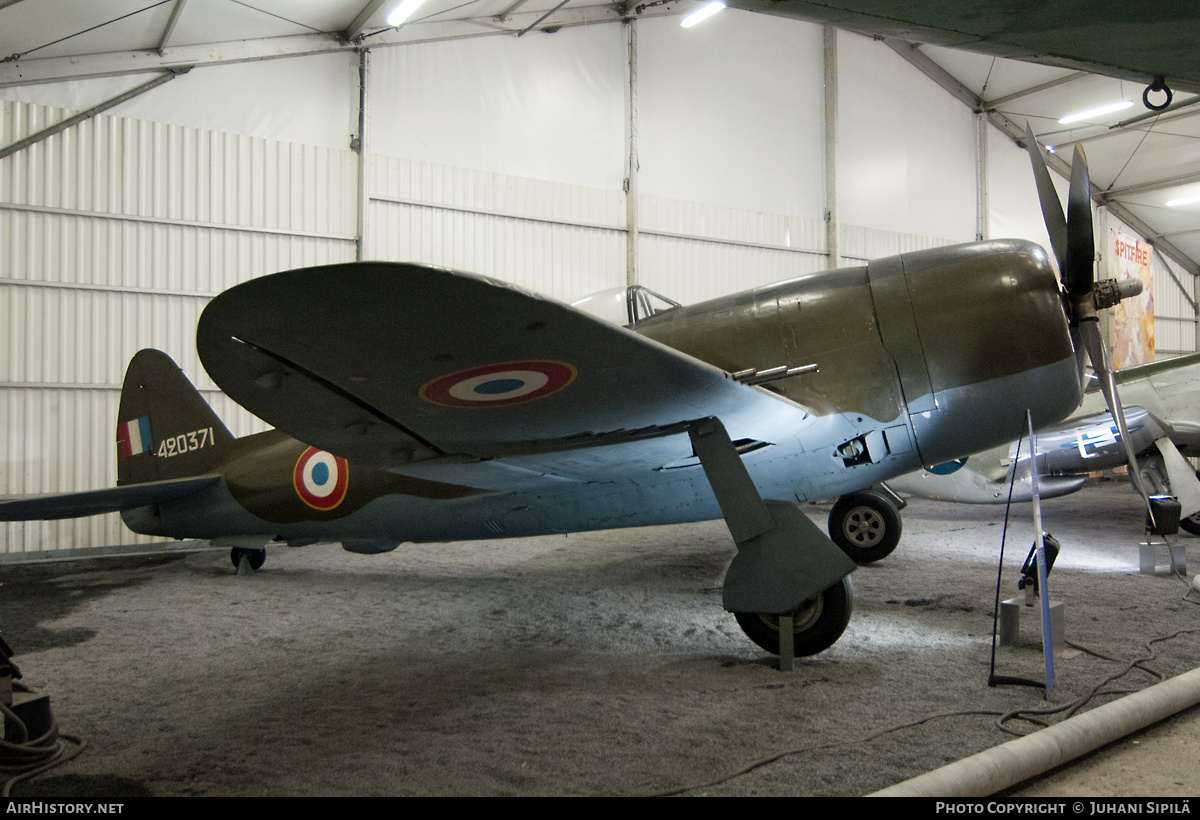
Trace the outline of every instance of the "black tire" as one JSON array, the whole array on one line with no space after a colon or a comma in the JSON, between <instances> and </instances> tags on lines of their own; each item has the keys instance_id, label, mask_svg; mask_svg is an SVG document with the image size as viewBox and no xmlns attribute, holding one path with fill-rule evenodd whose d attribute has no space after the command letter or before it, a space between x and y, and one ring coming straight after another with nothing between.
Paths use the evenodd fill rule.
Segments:
<instances>
[{"instance_id":1,"label":"black tire","mask_svg":"<svg viewBox=\"0 0 1200 820\"><path fill-rule=\"evenodd\" d=\"M840 637L848 624L853 607L853 591L849 575L807 601L794 611L794 654L799 657L817 654L833 645ZM780 652L779 627L779 615L752 613L734 613L740 627L753 642L765 650L777 656Z\"/></svg>"},{"instance_id":2,"label":"black tire","mask_svg":"<svg viewBox=\"0 0 1200 820\"><path fill-rule=\"evenodd\" d=\"M252 570L258 571L265 563L266 553L266 549L256 549L236 548L231 549L230 557L232 563L235 568L239 568L241 557L245 554Z\"/></svg>"},{"instance_id":3,"label":"black tire","mask_svg":"<svg viewBox=\"0 0 1200 820\"><path fill-rule=\"evenodd\" d=\"M1200 512L1187 517L1181 517L1179 524L1179 528L1193 535L1200 536ZM1198 479L1200 479L1200 470L1196 474Z\"/></svg>"},{"instance_id":4,"label":"black tire","mask_svg":"<svg viewBox=\"0 0 1200 820\"><path fill-rule=\"evenodd\" d=\"M890 500L878 493L870 491L862 491L840 497L830 513L828 527L832 540L850 557L858 564L873 563L891 554L899 543L902 532L902 522L899 512Z\"/></svg>"}]
</instances>

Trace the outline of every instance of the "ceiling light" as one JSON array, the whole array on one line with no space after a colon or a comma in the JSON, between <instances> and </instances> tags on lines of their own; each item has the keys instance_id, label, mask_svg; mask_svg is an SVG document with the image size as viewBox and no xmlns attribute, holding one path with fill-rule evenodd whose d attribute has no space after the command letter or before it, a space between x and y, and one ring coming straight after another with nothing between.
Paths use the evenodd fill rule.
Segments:
<instances>
[{"instance_id":1,"label":"ceiling light","mask_svg":"<svg viewBox=\"0 0 1200 820\"><path fill-rule=\"evenodd\" d=\"M408 19L422 4L425 0L404 0L398 7L387 16L386 21L389 26L398 27Z\"/></svg>"},{"instance_id":2,"label":"ceiling light","mask_svg":"<svg viewBox=\"0 0 1200 820\"><path fill-rule=\"evenodd\" d=\"M1067 124L1084 120L1088 120L1126 109L1133 105L1133 101L1129 100L1123 100L1121 101L1085 111L1065 116L1057 121L1060 124Z\"/></svg>"},{"instance_id":3,"label":"ceiling light","mask_svg":"<svg viewBox=\"0 0 1200 820\"><path fill-rule=\"evenodd\" d=\"M715 14L726 7L725 3L717 0L715 2L711 2L696 11L685 17L681 23L681 27L689 28L699 23Z\"/></svg>"},{"instance_id":4,"label":"ceiling light","mask_svg":"<svg viewBox=\"0 0 1200 820\"><path fill-rule=\"evenodd\" d=\"M1200 203L1200 194L1177 198L1166 202L1166 205L1170 207L1176 207Z\"/></svg>"}]
</instances>

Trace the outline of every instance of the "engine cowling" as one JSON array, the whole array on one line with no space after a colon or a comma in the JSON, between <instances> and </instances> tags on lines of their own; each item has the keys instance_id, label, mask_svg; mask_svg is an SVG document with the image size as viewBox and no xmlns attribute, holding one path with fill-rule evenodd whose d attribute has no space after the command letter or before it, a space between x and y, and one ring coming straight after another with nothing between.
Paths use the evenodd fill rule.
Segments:
<instances>
[{"instance_id":1,"label":"engine cowling","mask_svg":"<svg viewBox=\"0 0 1200 820\"><path fill-rule=\"evenodd\" d=\"M1031 410L1035 427L1060 421L1076 409L1083 395L1080 374L1056 280L1046 252L1036 244L1017 240L994 240L900 255L870 262L867 269L882 343L894 360L923 463L939 463L1017 438L1022 431L1026 410Z\"/></svg>"}]
</instances>

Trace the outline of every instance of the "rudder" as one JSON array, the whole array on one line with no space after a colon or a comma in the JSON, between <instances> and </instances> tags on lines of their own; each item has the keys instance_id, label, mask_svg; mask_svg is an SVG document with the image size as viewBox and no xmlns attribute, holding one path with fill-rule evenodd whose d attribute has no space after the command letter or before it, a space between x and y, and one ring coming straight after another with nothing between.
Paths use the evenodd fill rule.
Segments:
<instances>
[{"instance_id":1,"label":"rudder","mask_svg":"<svg viewBox=\"0 0 1200 820\"><path fill-rule=\"evenodd\" d=\"M186 477L209 472L220 456L224 446L235 439L186 376L166 353L146 348L135 355L128 366L122 389L117 426L117 485L123 485Z\"/></svg>"}]
</instances>

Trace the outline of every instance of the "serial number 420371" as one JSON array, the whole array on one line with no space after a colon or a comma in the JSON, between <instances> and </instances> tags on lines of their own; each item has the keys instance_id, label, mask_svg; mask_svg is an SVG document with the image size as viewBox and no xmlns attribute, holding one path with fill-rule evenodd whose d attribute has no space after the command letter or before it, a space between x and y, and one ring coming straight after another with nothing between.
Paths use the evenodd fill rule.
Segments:
<instances>
[{"instance_id":1,"label":"serial number 420371","mask_svg":"<svg viewBox=\"0 0 1200 820\"><path fill-rule=\"evenodd\" d=\"M196 450L214 443L212 427L182 434L162 440L156 452L156 457L168 458Z\"/></svg>"}]
</instances>

